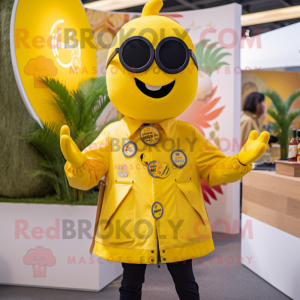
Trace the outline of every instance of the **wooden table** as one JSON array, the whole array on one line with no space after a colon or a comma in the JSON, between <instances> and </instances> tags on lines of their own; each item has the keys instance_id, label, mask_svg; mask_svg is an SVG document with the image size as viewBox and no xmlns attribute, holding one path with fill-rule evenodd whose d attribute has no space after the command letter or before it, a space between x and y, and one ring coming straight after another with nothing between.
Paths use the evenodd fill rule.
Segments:
<instances>
[{"instance_id":1,"label":"wooden table","mask_svg":"<svg viewBox=\"0 0 300 300\"><path fill-rule=\"evenodd\" d=\"M242 230L248 228L248 234L250 227L254 236L247 234L242 238L242 257L252 257L251 264L245 259L243 264L287 295L293 299L300 299L300 178L281 175L268 171L252 171L243 178L242 220Z\"/></svg>"},{"instance_id":2,"label":"wooden table","mask_svg":"<svg viewBox=\"0 0 300 300\"><path fill-rule=\"evenodd\" d=\"M281 175L268 171L253 171L243 178L243 197L242 212L247 215L252 217L285 232L300 238L300 178Z\"/></svg>"}]
</instances>

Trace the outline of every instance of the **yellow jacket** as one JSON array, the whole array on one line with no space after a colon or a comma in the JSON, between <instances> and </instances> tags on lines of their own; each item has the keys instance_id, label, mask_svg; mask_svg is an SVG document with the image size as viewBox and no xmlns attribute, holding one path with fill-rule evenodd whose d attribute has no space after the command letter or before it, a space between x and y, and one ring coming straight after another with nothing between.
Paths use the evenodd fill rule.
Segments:
<instances>
[{"instance_id":1,"label":"yellow jacket","mask_svg":"<svg viewBox=\"0 0 300 300\"><path fill-rule=\"evenodd\" d=\"M244 175L251 170L252 165L244 166L238 162L237 155L228 158L216 147L209 142L191 124L174 119L168 119L154 125L158 130L161 136L160 141L154 146L145 145L140 139L139 131L143 124L126 116L124 119L107 126L97 139L83 151L85 163L81 168L74 168L67 161L65 168L69 183L72 187L83 190L87 190L98 184L103 175L106 175L106 187L94 251L96 255L108 260L130 263L138 263L155 264L157 260L157 239L159 244L159 248L162 262L167 263L203 256L214 250L214 246L200 183L201 177L210 186L238 181ZM169 164L170 172L168 178L153 178L148 172L147 166L142 165L139 157L142 153L146 153L151 161L159 161ZM184 167L176 167L171 160L171 153L177 149L182 149L188 161ZM122 151L122 147L128 140L135 141L138 149L136 155L126 158ZM120 177L118 171L119 165L127 165L128 173L127 177ZM164 210L160 219L155 219L152 213L156 208ZM159 202L157 206L152 207L154 202Z\"/></svg>"}]
</instances>

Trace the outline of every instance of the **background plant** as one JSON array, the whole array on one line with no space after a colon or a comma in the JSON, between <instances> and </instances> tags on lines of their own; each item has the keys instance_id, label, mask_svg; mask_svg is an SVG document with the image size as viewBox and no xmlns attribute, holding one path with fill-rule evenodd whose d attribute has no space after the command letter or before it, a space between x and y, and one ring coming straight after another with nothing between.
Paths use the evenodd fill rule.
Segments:
<instances>
[{"instance_id":1,"label":"background plant","mask_svg":"<svg viewBox=\"0 0 300 300\"><path fill-rule=\"evenodd\" d=\"M289 139L292 132L291 125L295 118L300 115L300 109L295 110L291 111L291 106L296 99L300 96L300 90L298 90L289 95L285 102L280 95L274 90L268 90L263 93L270 98L272 102L271 106L268 110L268 114L274 119L274 122L269 122L274 133L278 137L278 142L281 147L281 159L288 159L288 151Z\"/></svg>"},{"instance_id":2,"label":"background plant","mask_svg":"<svg viewBox=\"0 0 300 300\"><path fill-rule=\"evenodd\" d=\"M40 161L43 170L36 170L31 172L29 176L45 176L54 187L58 199L81 200L83 194L69 186L64 170L65 160L60 149L60 132L61 124L69 125L70 133L72 138L76 143L80 150L82 150L91 143L100 133L107 123L100 128L96 129L96 121L110 101L107 93L105 77L99 77L82 81L79 85L77 89L69 91L64 84L57 80L52 78L42 78L40 79L49 89L51 93L51 100L55 106L59 116L57 122L46 122L42 128L34 119L34 124L33 129L25 135L25 140L39 151L42 157Z\"/></svg>"}]
</instances>

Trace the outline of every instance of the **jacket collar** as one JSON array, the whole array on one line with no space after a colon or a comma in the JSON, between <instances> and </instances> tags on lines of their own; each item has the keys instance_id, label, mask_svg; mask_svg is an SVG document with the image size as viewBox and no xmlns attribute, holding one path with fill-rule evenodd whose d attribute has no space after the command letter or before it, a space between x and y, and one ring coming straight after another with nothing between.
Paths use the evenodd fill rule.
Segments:
<instances>
[{"instance_id":1,"label":"jacket collar","mask_svg":"<svg viewBox=\"0 0 300 300\"><path fill-rule=\"evenodd\" d=\"M144 123L126 116L121 121L125 131L129 139ZM169 137L171 136L174 129L177 121L175 118L170 118L172 119L167 119L162 121L158 123L155 123L160 125L164 131L167 137Z\"/></svg>"}]
</instances>

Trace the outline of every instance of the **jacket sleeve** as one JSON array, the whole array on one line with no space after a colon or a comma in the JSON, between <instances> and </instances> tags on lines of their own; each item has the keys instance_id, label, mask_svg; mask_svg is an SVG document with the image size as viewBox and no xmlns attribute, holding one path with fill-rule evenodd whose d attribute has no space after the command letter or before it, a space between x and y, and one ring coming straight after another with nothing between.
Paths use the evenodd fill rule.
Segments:
<instances>
[{"instance_id":1,"label":"jacket sleeve","mask_svg":"<svg viewBox=\"0 0 300 300\"><path fill-rule=\"evenodd\" d=\"M106 131L104 130L93 143L83 150L84 158L84 164L79 168L75 168L68 162L66 162L65 167L65 172L67 176L70 186L77 189L82 190L88 190L97 185L102 177L103 177L108 170L110 154L109 137Z\"/></svg>"},{"instance_id":2,"label":"jacket sleeve","mask_svg":"<svg viewBox=\"0 0 300 300\"><path fill-rule=\"evenodd\" d=\"M227 156L215 146L207 140L204 136L200 134L196 128L194 128L195 132L195 150L196 166L201 177L209 186L213 186L218 185L225 183L230 183L235 182L239 180L245 175L252 170L252 164L245 166L239 163L238 158L238 154L231 156Z\"/></svg>"}]
</instances>

